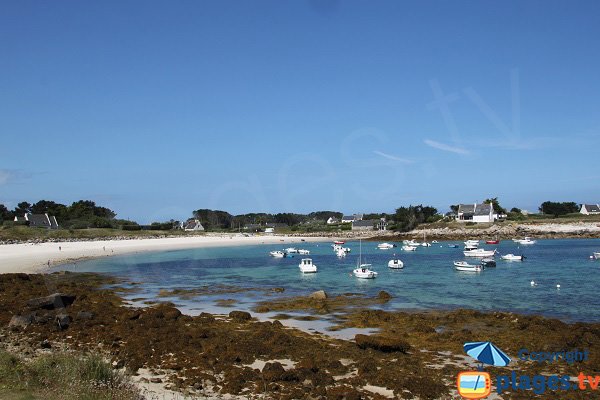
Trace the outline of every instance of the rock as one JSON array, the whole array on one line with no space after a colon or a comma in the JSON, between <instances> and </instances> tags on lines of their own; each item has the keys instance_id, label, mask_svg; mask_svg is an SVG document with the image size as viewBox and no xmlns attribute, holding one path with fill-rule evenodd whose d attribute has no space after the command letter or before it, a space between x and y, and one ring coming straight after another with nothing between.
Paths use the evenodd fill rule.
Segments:
<instances>
[{"instance_id":1,"label":"rock","mask_svg":"<svg viewBox=\"0 0 600 400\"><path fill-rule=\"evenodd\" d=\"M309 298L319 300L324 300L328 298L327 294L326 293L324 290L321 290L314 292L309 295Z\"/></svg>"},{"instance_id":2,"label":"rock","mask_svg":"<svg viewBox=\"0 0 600 400\"><path fill-rule=\"evenodd\" d=\"M40 344L40 348L44 349L48 349L52 348L51 344L48 340L44 339Z\"/></svg>"},{"instance_id":3,"label":"rock","mask_svg":"<svg viewBox=\"0 0 600 400\"><path fill-rule=\"evenodd\" d=\"M56 322L58 326L61 330L67 329L71 322L71 318L68 314L62 313L56 315Z\"/></svg>"},{"instance_id":4,"label":"rock","mask_svg":"<svg viewBox=\"0 0 600 400\"><path fill-rule=\"evenodd\" d=\"M8 325L10 329L10 327L19 328L25 328L34 322L34 318L32 314L29 314L21 316L16 315L12 317Z\"/></svg>"},{"instance_id":5,"label":"rock","mask_svg":"<svg viewBox=\"0 0 600 400\"><path fill-rule=\"evenodd\" d=\"M281 293L285 291L285 288L281 287L276 287L271 289L272 291L277 293Z\"/></svg>"},{"instance_id":6,"label":"rock","mask_svg":"<svg viewBox=\"0 0 600 400\"><path fill-rule=\"evenodd\" d=\"M27 302L27 306L33 309L46 309L50 310L55 309L65 308L71 305L75 300L76 296L67 295L59 293L54 293L54 294L44 297L32 299Z\"/></svg>"},{"instance_id":7,"label":"rock","mask_svg":"<svg viewBox=\"0 0 600 400\"><path fill-rule=\"evenodd\" d=\"M267 381L271 381L271 382L275 381L280 380L283 375L285 374L285 370L282 365L278 362L269 362L264 365L262 372L263 378Z\"/></svg>"},{"instance_id":8,"label":"rock","mask_svg":"<svg viewBox=\"0 0 600 400\"><path fill-rule=\"evenodd\" d=\"M234 321L239 322L245 322L251 320L251 314L245 311L232 311L229 313L229 317L233 319Z\"/></svg>"},{"instance_id":9,"label":"rock","mask_svg":"<svg viewBox=\"0 0 600 400\"><path fill-rule=\"evenodd\" d=\"M151 378L150 381L152 383L162 383L162 379L160 378Z\"/></svg>"},{"instance_id":10,"label":"rock","mask_svg":"<svg viewBox=\"0 0 600 400\"><path fill-rule=\"evenodd\" d=\"M279 320L275 320L272 322L272 326L276 328L282 328L283 326L283 325Z\"/></svg>"},{"instance_id":11,"label":"rock","mask_svg":"<svg viewBox=\"0 0 600 400\"><path fill-rule=\"evenodd\" d=\"M257 307L256 307L255 311L259 313L265 313L270 311L270 308L266 306L262 305L261 305Z\"/></svg>"},{"instance_id":12,"label":"rock","mask_svg":"<svg viewBox=\"0 0 600 400\"><path fill-rule=\"evenodd\" d=\"M392 299L392 295L387 292L382 290L378 293L377 298L381 300L387 300L385 301Z\"/></svg>"},{"instance_id":13,"label":"rock","mask_svg":"<svg viewBox=\"0 0 600 400\"><path fill-rule=\"evenodd\" d=\"M371 348L379 351L386 352L396 352L407 353L411 348L410 344L403 340L398 338L394 338L378 336L373 335L371 336L360 334L355 335L355 340L358 346L363 349Z\"/></svg>"},{"instance_id":14,"label":"rock","mask_svg":"<svg viewBox=\"0 0 600 400\"><path fill-rule=\"evenodd\" d=\"M81 320L90 320L94 318L94 313L91 312L81 311L77 313L76 318L76 319Z\"/></svg>"}]
</instances>

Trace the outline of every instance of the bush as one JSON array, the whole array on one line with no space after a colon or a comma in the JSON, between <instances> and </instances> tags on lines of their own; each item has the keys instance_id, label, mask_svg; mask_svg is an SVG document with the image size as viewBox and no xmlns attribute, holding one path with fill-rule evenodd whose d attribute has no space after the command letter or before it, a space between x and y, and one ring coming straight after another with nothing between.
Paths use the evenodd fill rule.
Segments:
<instances>
[{"instance_id":1,"label":"bush","mask_svg":"<svg viewBox=\"0 0 600 400\"><path fill-rule=\"evenodd\" d=\"M139 225L124 225L120 228L123 230L130 231L139 231L143 228Z\"/></svg>"}]
</instances>

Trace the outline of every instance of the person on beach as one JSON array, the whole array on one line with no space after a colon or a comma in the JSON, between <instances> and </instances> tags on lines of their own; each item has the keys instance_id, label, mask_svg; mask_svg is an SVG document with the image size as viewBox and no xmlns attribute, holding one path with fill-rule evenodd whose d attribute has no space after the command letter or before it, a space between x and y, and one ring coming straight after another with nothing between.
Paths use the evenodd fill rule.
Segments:
<instances>
[{"instance_id":1,"label":"person on beach","mask_svg":"<svg viewBox=\"0 0 600 400\"><path fill-rule=\"evenodd\" d=\"M62 249L60 245L59 247L59 251L63 250Z\"/></svg>"}]
</instances>

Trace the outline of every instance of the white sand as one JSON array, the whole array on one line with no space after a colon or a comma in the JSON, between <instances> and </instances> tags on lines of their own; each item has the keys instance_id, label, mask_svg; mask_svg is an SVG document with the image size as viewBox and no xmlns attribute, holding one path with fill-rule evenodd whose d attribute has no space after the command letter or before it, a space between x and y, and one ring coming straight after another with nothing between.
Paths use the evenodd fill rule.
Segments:
<instances>
[{"instance_id":1,"label":"white sand","mask_svg":"<svg viewBox=\"0 0 600 400\"><path fill-rule=\"evenodd\" d=\"M49 267L77 260L143 252L162 251L196 248L267 244L282 244L282 248L291 243L300 243L302 239L310 242L331 240L330 238L316 237L260 236L222 235L224 236L194 236L170 238L94 241L33 243L0 245L0 273L12 273L16 272L33 273L45 272Z\"/></svg>"}]
</instances>

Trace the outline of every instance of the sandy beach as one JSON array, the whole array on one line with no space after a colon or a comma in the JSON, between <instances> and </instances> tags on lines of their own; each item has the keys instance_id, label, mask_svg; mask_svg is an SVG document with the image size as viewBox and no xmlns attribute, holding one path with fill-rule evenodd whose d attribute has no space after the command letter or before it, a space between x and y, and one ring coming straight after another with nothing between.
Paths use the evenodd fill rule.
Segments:
<instances>
[{"instance_id":1,"label":"sandy beach","mask_svg":"<svg viewBox=\"0 0 600 400\"><path fill-rule=\"evenodd\" d=\"M144 252L175 250L208 247L233 246L267 244L284 244L299 243L303 240L313 242L331 239L320 237L260 236L221 235L220 236L196 236L168 238L94 241L76 241L33 243L9 244L0 246L0 273L38 273L45 272L50 267L77 260Z\"/></svg>"}]
</instances>

